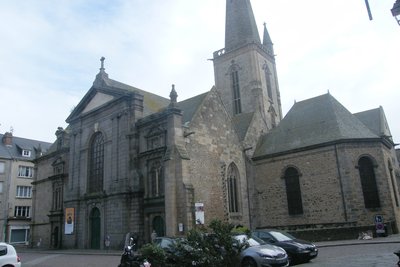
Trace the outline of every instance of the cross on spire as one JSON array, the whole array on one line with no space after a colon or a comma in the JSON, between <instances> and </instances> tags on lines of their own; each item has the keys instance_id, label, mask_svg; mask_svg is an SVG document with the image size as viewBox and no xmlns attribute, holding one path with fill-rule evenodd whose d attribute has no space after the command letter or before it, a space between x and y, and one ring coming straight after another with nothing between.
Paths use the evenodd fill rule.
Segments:
<instances>
[{"instance_id":1,"label":"cross on spire","mask_svg":"<svg viewBox=\"0 0 400 267\"><path fill-rule=\"evenodd\" d=\"M100 70L104 71L105 70L104 65L104 63L105 57L101 57L100 62L101 60L101 66Z\"/></svg>"}]
</instances>

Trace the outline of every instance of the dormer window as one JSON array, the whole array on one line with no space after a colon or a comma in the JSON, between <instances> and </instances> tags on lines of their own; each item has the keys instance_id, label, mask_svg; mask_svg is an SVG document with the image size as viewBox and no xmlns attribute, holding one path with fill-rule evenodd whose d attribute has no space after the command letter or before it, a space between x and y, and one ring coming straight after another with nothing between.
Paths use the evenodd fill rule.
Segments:
<instances>
[{"instance_id":1,"label":"dormer window","mask_svg":"<svg viewBox=\"0 0 400 267\"><path fill-rule=\"evenodd\" d=\"M22 156L25 157L31 157L31 150L23 149L22 152Z\"/></svg>"}]
</instances>

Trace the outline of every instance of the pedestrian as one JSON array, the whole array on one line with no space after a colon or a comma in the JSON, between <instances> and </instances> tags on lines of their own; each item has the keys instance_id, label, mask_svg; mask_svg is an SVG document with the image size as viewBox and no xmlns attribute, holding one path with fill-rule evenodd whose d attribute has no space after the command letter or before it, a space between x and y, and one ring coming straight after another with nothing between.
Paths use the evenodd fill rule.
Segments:
<instances>
[{"instance_id":1,"label":"pedestrian","mask_svg":"<svg viewBox=\"0 0 400 267\"><path fill-rule=\"evenodd\" d=\"M155 240L157 236L157 235L156 231L153 229L151 236L151 241L153 244Z\"/></svg>"}]
</instances>

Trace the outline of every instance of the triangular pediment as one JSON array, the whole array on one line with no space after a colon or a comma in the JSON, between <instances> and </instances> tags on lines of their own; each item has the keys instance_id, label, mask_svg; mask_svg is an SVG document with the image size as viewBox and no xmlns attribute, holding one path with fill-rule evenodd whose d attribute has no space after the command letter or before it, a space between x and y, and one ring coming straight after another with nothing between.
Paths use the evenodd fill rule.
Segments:
<instances>
[{"instance_id":1,"label":"triangular pediment","mask_svg":"<svg viewBox=\"0 0 400 267\"><path fill-rule=\"evenodd\" d=\"M82 114L89 112L111 101L114 99L114 96L100 92L97 92L93 97L88 103L84 109L83 108Z\"/></svg>"}]
</instances>

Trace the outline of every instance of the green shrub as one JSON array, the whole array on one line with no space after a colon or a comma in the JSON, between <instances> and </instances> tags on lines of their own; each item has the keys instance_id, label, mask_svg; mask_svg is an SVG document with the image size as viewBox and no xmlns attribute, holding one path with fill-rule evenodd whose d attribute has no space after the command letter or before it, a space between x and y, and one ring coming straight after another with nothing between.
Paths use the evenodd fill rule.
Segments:
<instances>
[{"instance_id":1,"label":"green shrub","mask_svg":"<svg viewBox=\"0 0 400 267\"><path fill-rule=\"evenodd\" d=\"M161 248L151 243L150 243L143 245L139 251L143 259L147 259L151 264L152 267L160 267L165 266L166 262L166 255L165 251Z\"/></svg>"},{"instance_id":2,"label":"green shrub","mask_svg":"<svg viewBox=\"0 0 400 267\"><path fill-rule=\"evenodd\" d=\"M239 255L242 250L246 248L246 244L241 244L235 239L232 236L237 233L249 233L248 229L243 227L235 227L231 224L217 220L213 220L207 229L205 227L193 229L189 231L185 239L182 239L177 242L174 249L175 252L172 256L174 262L179 263L179 267L190 267L194 266L199 267L232 267L237 265Z\"/></svg>"}]
</instances>

